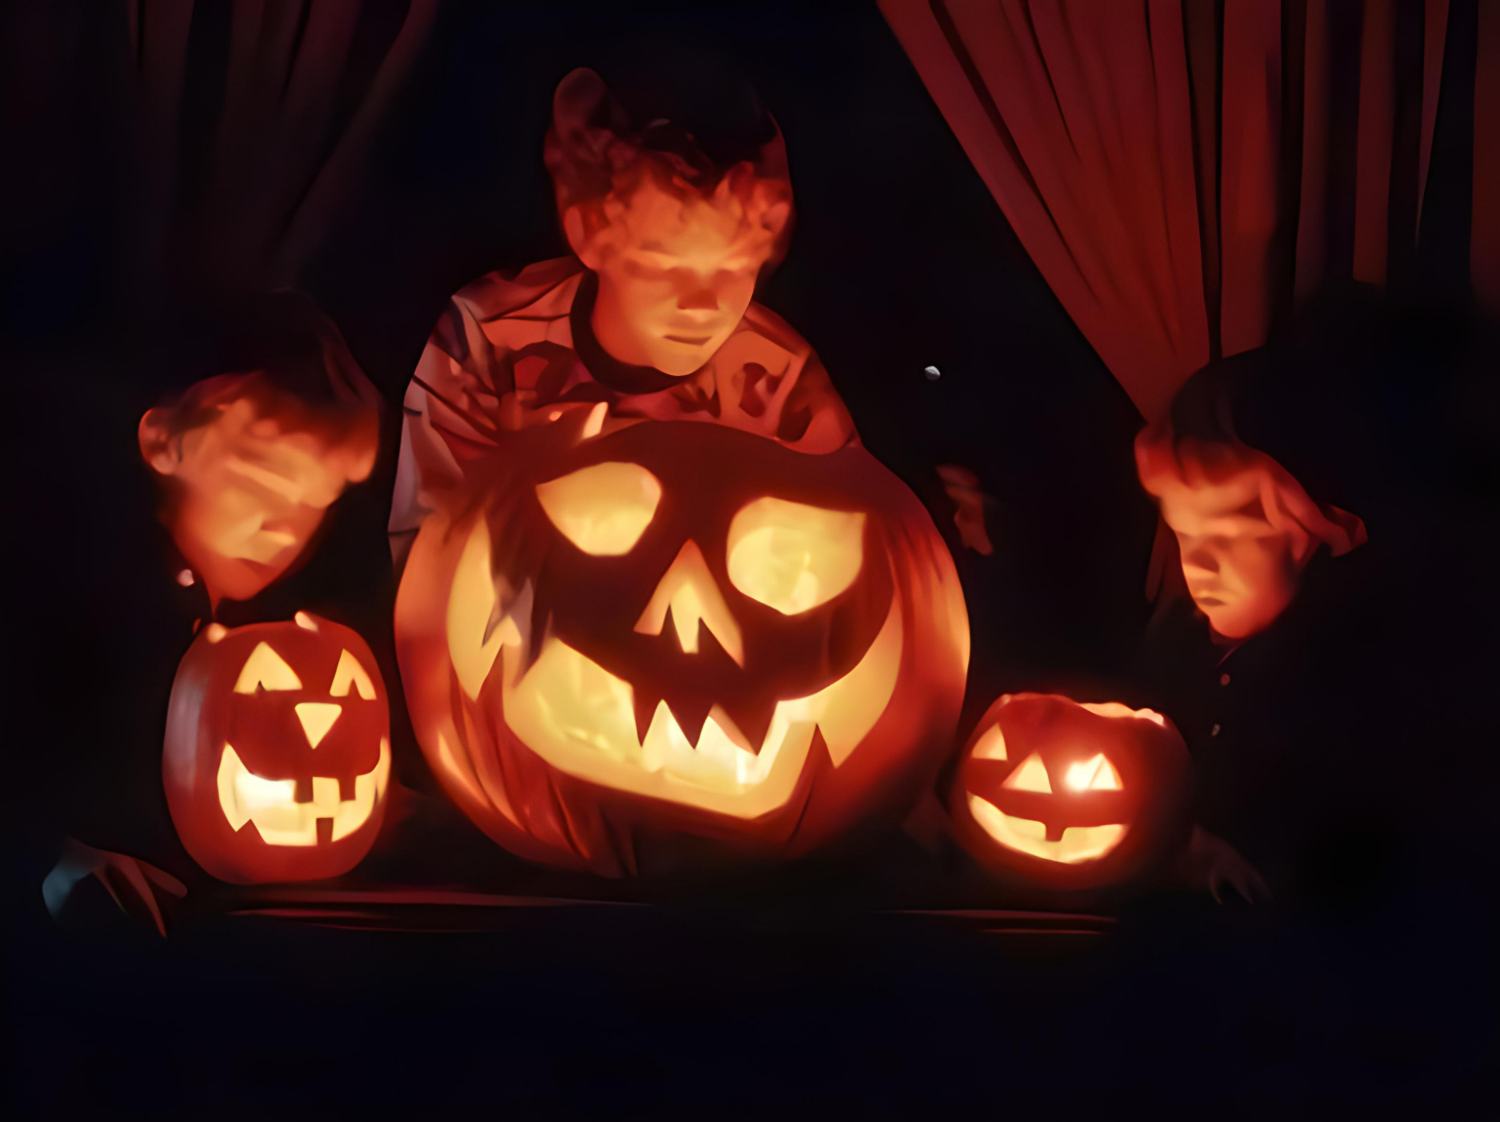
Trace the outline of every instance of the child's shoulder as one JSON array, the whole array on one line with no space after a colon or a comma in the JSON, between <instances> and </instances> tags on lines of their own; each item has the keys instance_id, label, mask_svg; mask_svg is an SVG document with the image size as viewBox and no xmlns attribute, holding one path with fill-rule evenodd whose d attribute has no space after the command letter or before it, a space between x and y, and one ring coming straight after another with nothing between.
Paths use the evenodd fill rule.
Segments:
<instances>
[{"instance_id":1,"label":"child's shoulder","mask_svg":"<svg viewBox=\"0 0 1500 1122\"><path fill-rule=\"evenodd\" d=\"M756 363L775 373L800 368L813 352L811 346L794 328L778 315L759 303L752 303L747 309L737 329L724 344L716 356L719 362L737 366Z\"/></svg>"},{"instance_id":2,"label":"child's shoulder","mask_svg":"<svg viewBox=\"0 0 1500 1122\"><path fill-rule=\"evenodd\" d=\"M530 264L518 270L495 270L474 280L454 294L453 302L480 323L506 318L537 320L550 320L568 316L577 287L584 274L583 265L575 258L570 256Z\"/></svg>"}]
</instances>

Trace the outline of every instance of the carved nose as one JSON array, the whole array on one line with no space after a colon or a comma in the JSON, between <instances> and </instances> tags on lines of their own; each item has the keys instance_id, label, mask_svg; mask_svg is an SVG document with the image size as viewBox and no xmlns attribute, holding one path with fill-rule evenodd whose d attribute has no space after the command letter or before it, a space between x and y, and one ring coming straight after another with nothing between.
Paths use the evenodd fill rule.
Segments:
<instances>
[{"instance_id":1,"label":"carved nose","mask_svg":"<svg viewBox=\"0 0 1500 1122\"><path fill-rule=\"evenodd\" d=\"M670 615L680 648L687 654L698 654L700 626L707 629L737 664L744 666L743 642L740 630L721 593L698 546L690 539L684 545L661 579L633 630L641 634L660 635Z\"/></svg>"},{"instance_id":2,"label":"carved nose","mask_svg":"<svg viewBox=\"0 0 1500 1122\"><path fill-rule=\"evenodd\" d=\"M332 703L304 702L295 705L294 710L307 738L310 748L316 749L340 716L342 708L340 704Z\"/></svg>"},{"instance_id":3,"label":"carved nose","mask_svg":"<svg viewBox=\"0 0 1500 1122\"><path fill-rule=\"evenodd\" d=\"M710 288L702 288L695 291L691 291L681 296L678 302L679 309L687 310L716 310L719 306L716 294Z\"/></svg>"}]
</instances>

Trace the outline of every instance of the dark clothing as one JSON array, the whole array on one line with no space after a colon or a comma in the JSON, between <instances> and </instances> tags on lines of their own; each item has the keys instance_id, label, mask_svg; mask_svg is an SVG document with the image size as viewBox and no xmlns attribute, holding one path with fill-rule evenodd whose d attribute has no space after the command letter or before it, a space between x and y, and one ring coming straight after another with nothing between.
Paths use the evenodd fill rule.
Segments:
<instances>
[{"instance_id":1,"label":"dark clothing","mask_svg":"<svg viewBox=\"0 0 1500 1122\"><path fill-rule=\"evenodd\" d=\"M1467 807L1467 775L1480 742L1469 735L1473 658L1464 641L1472 636L1429 598L1412 574L1429 570L1399 563L1398 551L1377 541L1343 558L1314 557L1293 605L1267 631L1235 645L1215 638L1190 601L1178 600L1156 613L1137 663L1140 699L1169 714L1182 731L1195 758L1195 810L1198 824L1228 840L1264 873L1278 897L1310 907L1361 906L1414 880L1424 879L1435 862L1453 871L1476 850L1478 819Z\"/></svg>"}]
</instances>

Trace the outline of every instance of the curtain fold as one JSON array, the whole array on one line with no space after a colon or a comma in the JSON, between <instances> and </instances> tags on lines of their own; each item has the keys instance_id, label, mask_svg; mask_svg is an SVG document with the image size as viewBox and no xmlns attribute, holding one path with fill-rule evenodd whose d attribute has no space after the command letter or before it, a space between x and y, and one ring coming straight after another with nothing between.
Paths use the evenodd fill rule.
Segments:
<instances>
[{"instance_id":1,"label":"curtain fold","mask_svg":"<svg viewBox=\"0 0 1500 1122\"><path fill-rule=\"evenodd\" d=\"M267 288L294 283L339 203L355 190L377 126L413 66L435 17L437 0L412 0L404 5L361 5L342 0L240 0L229 6L184 0L122 0L125 31L109 110L121 114L128 143L121 194L132 232L121 285L147 293L157 284L188 292L200 287Z\"/></svg>"},{"instance_id":2,"label":"curtain fold","mask_svg":"<svg viewBox=\"0 0 1500 1122\"><path fill-rule=\"evenodd\" d=\"M1184 379L1211 360L1261 346L1278 320L1329 279L1385 284L1413 255L1433 147L1449 13L1446 0L882 0L882 11L938 106L1047 282L1145 417L1158 417ZM1481 171L1492 166L1476 160L1476 241Z\"/></svg>"},{"instance_id":3,"label":"curtain fold","mask_svg":"<svg viewBox=\"0 0 1500 1122\"><path fill-rule=\"evenodd\" d=\"M1477 53L1474 99L1474 151L1471 256L1471 274L1477 300L1491 316L1500 317L1500 3L1479 3L1476 43Z\"/></svg>"}]
</instances>

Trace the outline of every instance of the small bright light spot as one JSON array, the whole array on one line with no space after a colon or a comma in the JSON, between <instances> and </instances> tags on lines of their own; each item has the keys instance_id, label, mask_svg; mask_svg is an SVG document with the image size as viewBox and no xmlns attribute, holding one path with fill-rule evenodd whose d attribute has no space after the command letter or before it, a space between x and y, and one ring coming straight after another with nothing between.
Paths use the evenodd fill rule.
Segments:
<instances>
[{"instance_id":1,"label":"small bright light spot","mask_svg":"<svg viewBox=\"0 0 1500 1122\"><path fill-rule=\"evenodd\" d=\"M187 588L192 587L196 581L194 575L189 568L181 569L175 578L180 587Z\"/></svg>"},{"instance_id":2,"label":"small bright light spot","mask_svg":"<svg viewBox=\"0 0 1500 1122\"><path fill-rule=\"evenodd\" d=\"M1066 774L1065 782L1068 787L1076 791L1084 791L1089 790L1103 760L1103 756L1096 756L1089 760L1080 762L1070 765Z\"/></svg>"}]
</instances>

